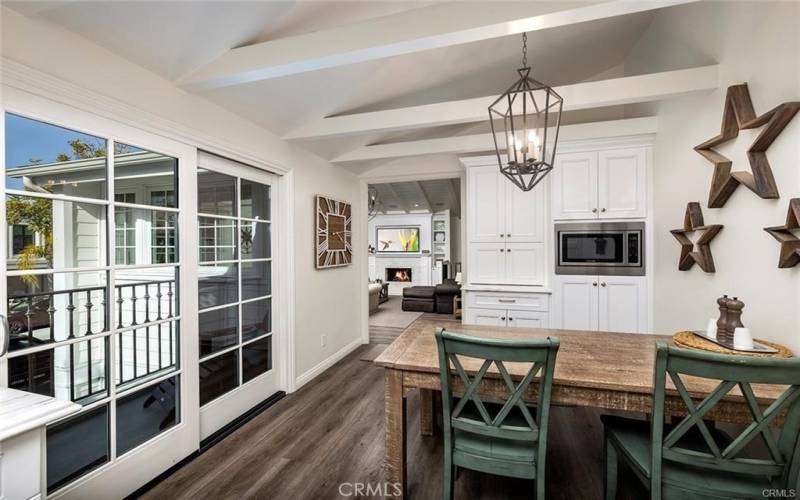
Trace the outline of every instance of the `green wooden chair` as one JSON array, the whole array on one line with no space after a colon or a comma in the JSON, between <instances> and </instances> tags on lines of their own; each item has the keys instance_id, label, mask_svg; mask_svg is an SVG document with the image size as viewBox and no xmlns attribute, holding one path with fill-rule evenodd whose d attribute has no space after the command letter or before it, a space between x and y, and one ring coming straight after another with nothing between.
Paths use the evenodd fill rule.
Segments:
<instances>
[{"instance_id":1,"label":"green wooden chair","mask_svg":"<svg viewBox=\"0 0 800 500\"><path fill-rule=\"evenodd\" d=\"M761 358L725 355L677 348L658 342L656 350L652 423L617 417L604 416L606 456L606 500L615 499L618 459L624 460L649 490L651 499L677 498L682 500L700 498L765 498L764 490L782 490L785 497L792 490L798 491L798 472L800 468L800 403L800 359ZM704 417L737 385L753 417L752 422L734 439L704 422ZM668 375L687 409L687 415L675 425L665 425L665 388ZM714 390L697 405L692 400L680 375L692 376L721 381ZM779 398L762 412L751 387L751 383L789 386ZM785 411L786 417L776 437L769 427L775 417ZM765 449L758 450L756 436L761 437Z\"/></svg>"},{"instance_id":2,"label":"green wooden chair","mask_svg":"<svg viewBox=\"0 0 800 500\"><path fill-rule=\"evenodd\" d=\"M537 480L537 499L544 500L545 480L545 463L549 409L554 367L559 343L559 339L551 339L523 341L502 339L484 339L439 329L435 332L438 348L442 390L444 430L444 478L443 497L447 500L452 499L455 466L498 475ZM483 401L476 390L493 363L510 394L496 398L496 402ZM514 383L503 362L519 362L532 365L518 384ZM535 408L528 407L521 398L537 374L539 378L538 394ZM484 360L474 377L470 378L458 356ZM454 397L451 377L459 377L464 386L464 394ZM451 364L456 373L451 374Z\"/></svg>"}]
</instances>

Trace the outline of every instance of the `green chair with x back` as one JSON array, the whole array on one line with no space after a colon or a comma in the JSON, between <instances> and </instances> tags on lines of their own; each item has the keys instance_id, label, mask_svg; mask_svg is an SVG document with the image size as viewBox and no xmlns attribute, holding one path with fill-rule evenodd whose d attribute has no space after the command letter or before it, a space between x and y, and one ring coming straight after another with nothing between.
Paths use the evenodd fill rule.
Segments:
<instances>
[{"instance_id":1,"label":"green chair with x back","mask_svg":"<svg viewBox=\"0 0 800 500\"><path fill-rule=\"evenodd\" d=\"M545 463L548 422L553 375L559 339L535 340L487 339L439 329L435 333L438 348L442 390L444 430L444 470L443 499L452 500L455 468L459 467L499 475L536 480L536 499L545 500ZM477 390L493 364L498 372L492 374L508 391L498 391L492 401L482 399ZM538 376L538 387L534 408L525 404L523 397L531 384ZM523 363L514 367L528 372L519 380L514 380L505 364L507 362ZM472 377L464 365L464 360L474 358L479 366ZM454 394L453 378L463 382L463 393Z\"/></svg>"},{"instance_id":2,"label":"green chair with x back","mask_svg":"<svg viewBox=\"0 0 800 500\"><path fill-rule=\"evenodd\" d=\"M677 348L658 342L656 349L652 419L651 423L619 417L603 416L606 439L606 500L615 499L618 461L623 460L650 491L650 499L764 498L767 494L789 496L798 491L798 472L800 468L800 359L761 358L727 355ZM734 387L738 388L753 417L737 437L732 438L703 419ZM665 397L667 376L672 381L679 396L686 408L687 415L674 425L665 425ZM698 404L692 400L681 375L717 380L719 384ZM786 387L779 398L762 411L750 384L765 384ZM781 414L784 418L781 426L771 426Z\"/></svg>"}]
</instances>

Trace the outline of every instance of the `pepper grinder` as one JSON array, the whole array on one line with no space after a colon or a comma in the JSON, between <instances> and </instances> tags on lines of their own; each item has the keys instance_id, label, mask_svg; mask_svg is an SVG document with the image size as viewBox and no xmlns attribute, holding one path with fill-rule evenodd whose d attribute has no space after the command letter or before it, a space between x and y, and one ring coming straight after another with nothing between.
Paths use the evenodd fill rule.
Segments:
<instances>
[{"instance_id":1,"label":"pepper grinder","mask_svg":"<svg viewBox=\"0 0 800 500\"><path fill-rule=\"evenodd\" d=\"M732 343L733 339L733 335L732 330L728 331L728 305L729 299L727 295L723 295L723 297L718 298L717 301L719 308L720 315L717 321L717 339L723 342L728 342Z\"/></svg>"},{"instance_id":2,"label":"pepper grinder","mask_svg":"<svg viewBox=\"0 0 800 500\"><path fill-rule=\"evenodd\" d=\"M727 331L730 332L731 340L731 344L733 341L735 329L744 327L741 318L745 304L736 297L735 297L727 302L728 315L727 316Z\"/></svg>"}]
</instances>

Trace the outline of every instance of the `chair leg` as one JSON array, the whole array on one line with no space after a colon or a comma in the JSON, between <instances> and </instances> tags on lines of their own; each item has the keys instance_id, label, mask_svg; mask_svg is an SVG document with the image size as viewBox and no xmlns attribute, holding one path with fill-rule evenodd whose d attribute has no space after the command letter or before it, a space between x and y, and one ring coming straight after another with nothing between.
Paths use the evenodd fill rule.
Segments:
<instances>
[{"instance_id":1,"label":"chair leg","mask_svg":"<svg viewBox=\"0 0 800 500\"><path fill-rule=\"evenodd\" d=\"M452 461L452 450L446 449L444 453L444 470L443 493L443 500L453 500L454 479L454 467Z\"/></svg>"},{"instance_id":2,"label":"chair leg","mask_svg":"<svg viewBox=\"0 0 800 500\"><path fill-rule=\"evenodd\" d=\"M606 439L605 442L606 458L605 497L606 500L615 500L617 493L618 465L618 459L617 452L613 445Z\"/></svg>"}]
</instances>

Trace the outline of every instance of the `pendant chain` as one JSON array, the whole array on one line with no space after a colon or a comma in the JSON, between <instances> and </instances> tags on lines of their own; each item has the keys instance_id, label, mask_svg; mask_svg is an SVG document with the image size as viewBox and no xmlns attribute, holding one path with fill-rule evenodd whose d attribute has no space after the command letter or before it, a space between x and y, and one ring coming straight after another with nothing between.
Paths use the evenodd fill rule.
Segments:
<instances>
[{"instance_id":1,"label":"pendant chain","mask_svg":"<svg viewBox=\"0 0 800 500\"><path fill-rule=\"evenodd\" d=\"M523 50L522 48L523 57L522 59L523 67L527 67L527 34L525 31L523 34Z\"/></svg>"}]
</instances>

